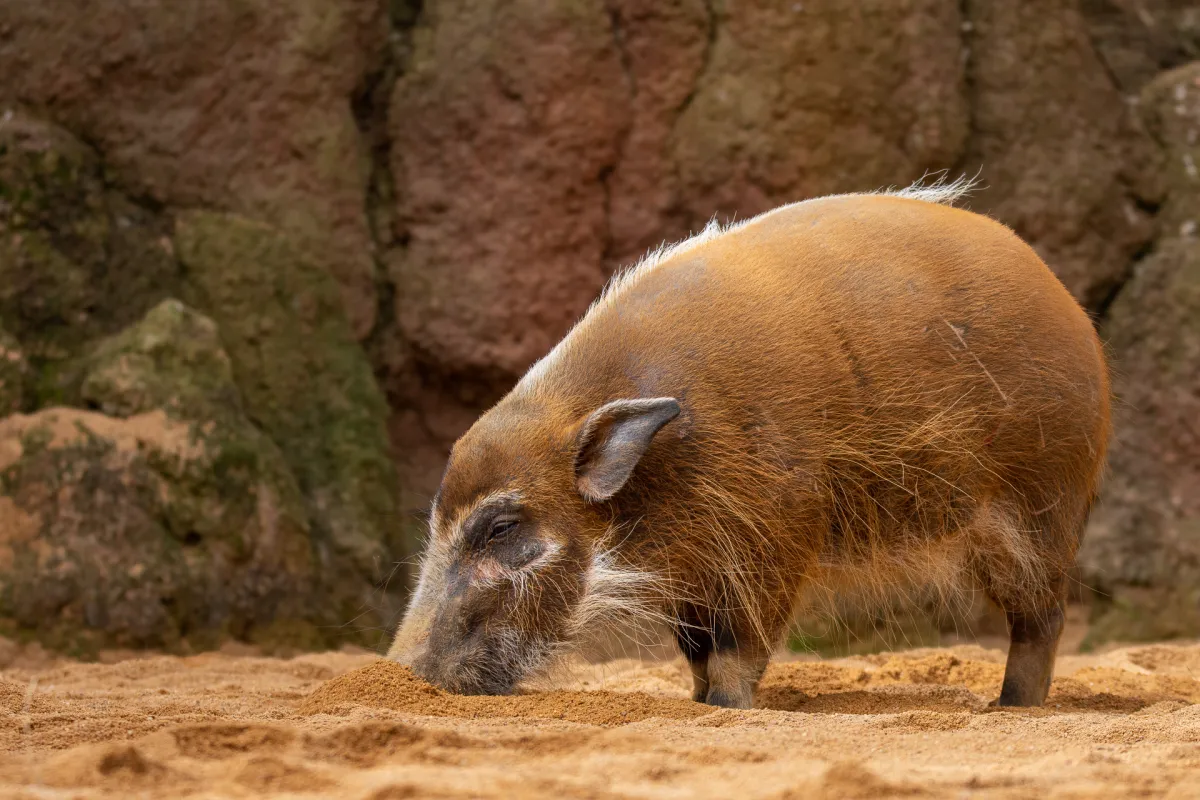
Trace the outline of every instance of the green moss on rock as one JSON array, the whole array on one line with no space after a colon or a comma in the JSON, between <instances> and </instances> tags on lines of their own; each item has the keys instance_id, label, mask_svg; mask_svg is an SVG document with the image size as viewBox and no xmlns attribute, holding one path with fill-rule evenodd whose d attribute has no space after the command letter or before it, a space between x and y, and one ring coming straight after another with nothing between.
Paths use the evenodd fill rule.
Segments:
<instances>
[{"instance_id":1,"label":"green moss on rock","mask_svg":"<svg viewBox=\"0 0 1200 800\"><path fill-rule=\"evenodd\" d=\"M189 425L192 438L206 453L204 469L175 475L184 490L163 507L169 530L176 537L224 537L239 554L250 551L256 530L246 533L248 521L257 516L262 496L268 496L275 524L286 529L287 534L308 538L307 514L297 484L277 446L251 423L244 412L231 367L213 321L173 299L158 304L140 323L98 344L83 363L85 375L79 392L84 403L109 415L125 419L163 409L171 420ZM212 503L213 495L223 499Z\"/></svg>"},{"instance_id":2,"label":"green moss on rock","mask_svg":"<svg viewBox=\"0 0 1200 800\"><path fill-rule=\"evenodd\" d=\"M248 416L216 323L174 299L154 307L139 323L98 343L80 362L80 398L95 410L58 408L0 419L0 584L0 628L31 633L53 647L86 656L100 646L207 646L233 636L277 647L320 647L355 639L342 626L359 612L372 584L347 566L348 558L323 551L312 535L310 508L282 451Z\"/></svg>"},{"instance_id":3,"label":"green moss on rock","mask_svg":"<svg viewBox=\"0 0 1200 800\"><path fill-rule=\"evenodd\" d=\"M170 222L161 214L136 204L108 186L98 157L85 145L57 126L17 113L0 121L0 315L10 333L20 340L35 377L26 401L30 408L67 400L72 373L63 369L68 361L84 351L89 342L115 332L138 320L145 311L164 297L178 292L180 279L169 236Z\"/></svg>"},{"instance_id":4,"label":"green moss on rock","mask_svg":"<svg viewBox=\"0 0 1200 800\"><path fill-rule=\"evenodd\" d=\"M305 531L265 476L247 473L238 481L215 482L209 475L220 446L195 436L193 425L175 421L160 410L120 419L77 409L48 409L33 415L13 415L0 422L0 513L6 532L0 547L0 618L18 629L34 631L47 644L83 655L102 645L171 647L207 632L244 636L257 625L288 617L303 617L313 606L314 561ZM220 520L212 529L192 524L204 520Z\"/></svg>"},{"instance_id":5,"label":"green moss on rock","mask_svg":"<svg viewBox=\"0 0 1200 800\"><path fill-rule=\"evenodd\" d=\"M1171 584L1155 587L1120 586L1116 594L1097 599L1093 606L1087 634L1080 648L1086 652L1108 642L1146 642L1177 638L1194 638L1200 630L1200 589L1194 585Z\"/></svg>"},{"instance_id":6,"label":"green moss on rock","mask_svg":"<svg viewBox=\"0 0 1200 800\"><path fill-rule=\"evenodd\" d=\"M0 628L78 652L111 643L169 646L181 640L209 645L230 636L293 646L320 646L357 638L343 626L357 617L365 629L379 625L392 604L374 591L392 564L395 476L387 450L386 407L365 356L350 332L338 286L320 261L301 256L291 236L236 216L192 211L175 220L113 188L96 152L61 128L18 112L0 120L0 413L0 470Z\"/></svg>"},{"instance_id":7,"label":"green moss on rock","mask_svg":"<svg viewBox=\"0 0 1200 800\"><path fill-rule=\"evenodd\" d=\"M215 322L171 298L154 307L141 322L100 343L87 360L88 373L81 387L82 398L111 416L127 416L155 408L171 409L176 416L193 419L240 414L240 402L233 379L230 360L222 348Z\"/></svg>"},{"instance_id":8,"label":"green moss on rock","mask_svg":"<svg viewBox=\"0 0 1200 800\"><path fill-rule=\"evenodd\" d=\"M0 417L17 411L21 408L28 369L22 349L18 341L0 326Z\"/></svg>"},{"instance_id":9,"label":"green moss on rock","mask_svg":"<svg viewBox=\"0 0 1200 800\"><path fill-rule=\"evenodd\" d=\"M309 515L320 542L356 564L361 573L374 581L386 575L395 541L395 474L387 449L386 406L363 351L354 340L343 313L336 285L323 269L304 258L288 238L273 228L233 215L191 211L178 217L176 231L178 252L199 306L212 314L232 363L232 372L250 419L280 447L308 502Z\"/></svg>"}]
</instances>

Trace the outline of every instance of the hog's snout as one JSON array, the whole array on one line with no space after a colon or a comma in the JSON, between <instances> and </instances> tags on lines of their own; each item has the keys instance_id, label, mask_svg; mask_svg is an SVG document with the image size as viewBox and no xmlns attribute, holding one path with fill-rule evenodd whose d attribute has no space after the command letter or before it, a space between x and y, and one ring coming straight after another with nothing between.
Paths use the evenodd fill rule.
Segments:
<instances>
[{"instance_id":1,"label":"hog's snout","mask_svg":"<svg viewBox=\"0 0 1200 800\"><path fill-rule=\"evenodd\" d=\"M426 680L448 691L466 695L504 695L512 693L518 676L497 661L488 658L484 648L477 646L451 653L438 655L428 652L414 661L413 668L416 673Z\"/></svg>"},{"instance_id":2,"label":"hog's snout","mask_svg":"<svg viewBox=\"0 0 1200 800\"><path fill-rule=\"evenodd\" d=\"M512 692L521 675L498 637L486 635L482 626L468 627L456 624L455 630L440 631L435 627L428 647L413 660L412 667L418 675L446 690L461 694L504 695Z\"/></svg>"},{"instance_id":3,"label":"hog's snout","mask_svg":"<svg viewBox=\"0 0 1200 800\"><path fill-rule=\"evenodd\" d=\"M395 660L410 664L415 673L432 683L454 693L497 695L510 694L521 677L512 645L505 646L508 637L489 629L488 616L472 606L464 591L445 595L435 612L411 614L414 622L420 621L423 629L419 631L406 631L409 648L404 652L393 651L390 655ZM498 627L493 620L492 628Z\"/></svg>"}]
</instances>

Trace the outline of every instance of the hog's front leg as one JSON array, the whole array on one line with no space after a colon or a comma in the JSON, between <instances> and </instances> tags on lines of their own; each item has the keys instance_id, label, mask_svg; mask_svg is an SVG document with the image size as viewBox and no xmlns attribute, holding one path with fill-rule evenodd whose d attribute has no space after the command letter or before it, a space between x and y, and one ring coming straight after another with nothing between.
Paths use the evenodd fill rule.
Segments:
<instances>
[{"instance_id":1,"label":"hog's front leg","mask_svg":"<svg viewBox=\"0 0 1200 800\"><path fill-rule=\"evenodd\" d=\"M705 702L710 705L729 708L747 709L752 707L756 689L769 661L769 653L760 652L758 648L726 649L717 648L710 656L707 665L707 694Z\"/></svg>"},{"instance_id":2,"label":"hog's front leg","mask_svg":"<svg viewBox=\"0 0 1200 800\"><path fill-rule=\"evenodd\" d=\"M690 666L693 678L693 700L715 706L733 708L751 708L756 687L769 661L770 651L756 644L752 634L737 635L736 626L705 618L706 615L692 613L681 619L676 628L676 639Z\"/></svg>"},{"instance_id":3,"label":"hog's front leg","mask_svg":"<svg viewBox=\"0 0 1200 800\"><path fill-rule=\"evenodd\" d=\"M689 664L693 680L693 690L692 699L697 702L706 702L709 688L708 671L708 662L713 650L712 633L696 622L694 615L689 617L678 620L675 626L675 635L678 646Z\"/></svg>"}]
</instances>

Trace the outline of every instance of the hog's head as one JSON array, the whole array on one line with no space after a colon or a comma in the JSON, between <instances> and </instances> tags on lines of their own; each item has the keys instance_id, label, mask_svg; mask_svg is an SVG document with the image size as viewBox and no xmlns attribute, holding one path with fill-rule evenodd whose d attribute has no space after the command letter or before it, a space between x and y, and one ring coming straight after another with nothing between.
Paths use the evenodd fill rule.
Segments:
<instances>
[{"instance_id":1,"label":"hog's head","mask_svg":"<svg viewBox=\"0 0 1200 800\"><path fill-rule=\"evenodd\" d=\"M505 694L573 642L605 605L619 604L620 589L637 583L637 566L620 568L614 564L613 531L618 524L609 501L626 485L659 431L680 413L680 404L672 398L614 400L578 417L553 413L547 406L509 398L486 414L455 444L432 509L429 536L416 589L388 657L411 665L421 676L452 691L470 694Z\"/></svg>"}]
</instances>

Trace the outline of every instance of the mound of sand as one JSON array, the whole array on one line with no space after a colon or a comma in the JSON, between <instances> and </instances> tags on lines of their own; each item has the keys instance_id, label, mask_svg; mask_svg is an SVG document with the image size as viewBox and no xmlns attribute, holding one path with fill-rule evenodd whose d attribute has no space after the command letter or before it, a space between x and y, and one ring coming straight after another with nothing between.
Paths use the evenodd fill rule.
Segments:
<instances>
[{"instance_id":1,"label":"mound of sand","mask_svg":"<svg viewBox=\"0 0 1200 800\"><path fill-rule=\"evenodd\" d=\"M704 715L712 710L695 702L637 694L619 694L607 691L559 691L541 692L515 697L460 696L445 692L415 676L408 667L381 660L330 681L311 694L298 708L301 715L350 713L354 707L362 705L436 717L543 719L554 719L603 726L621 725L651 718L685 720Z\"/></svg>"},{"instance_id":2,"label":"mound of sand","mask_svg":"<svg viewBox=\"0 0 1200 800\"><path fill-rule=\"evenodd\" d=\"M1062 658L1047 708L1030 710L988 709L1003 676L1003 653L974 646L912 651L829 661L803 660L775 664L766 673L754 711L717 710L688 701L690 678L683 663L622 661L575 667L558 689L500 698L455 696L430 685L402 667L365 654L331 653L276 660L226 652L192 657L137 657L106 664L17 659L0 677L0 795L90 797L156 796L255 797L331 796L369 799L497 797L635 797L863 798L906 797L1200 797L1200 645L1154 645Z\"/></svg>"}]
</instances>

